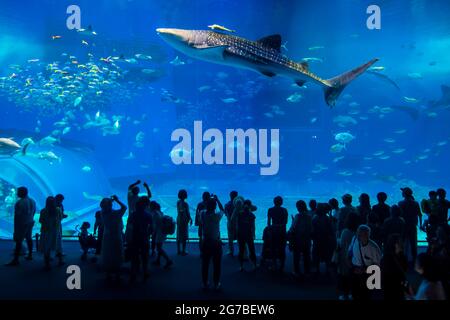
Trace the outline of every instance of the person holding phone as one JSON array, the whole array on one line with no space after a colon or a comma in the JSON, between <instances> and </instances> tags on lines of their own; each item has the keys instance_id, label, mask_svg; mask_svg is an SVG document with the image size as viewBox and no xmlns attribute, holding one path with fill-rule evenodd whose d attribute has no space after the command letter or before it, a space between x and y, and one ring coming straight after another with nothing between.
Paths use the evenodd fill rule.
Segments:
<instances>
[{"instance_id":1,"label":"person holding phone","mask_svg":"<svg viewBox=\"0 0 450 320\"><path fill-rule=\"evenodd\" d=\"M104 270L107 272L107 281L111 280L112 275L115 275L116 281L120 281L120 270L123 260L123 223L122 218L127 209L126 205L120 201L116 195L114 195L109 198L104 198L100 204L104 228L101 253ZM117 211L113 209L113 203L117 203L120 207Z\"/></svg>"}]
</instances>

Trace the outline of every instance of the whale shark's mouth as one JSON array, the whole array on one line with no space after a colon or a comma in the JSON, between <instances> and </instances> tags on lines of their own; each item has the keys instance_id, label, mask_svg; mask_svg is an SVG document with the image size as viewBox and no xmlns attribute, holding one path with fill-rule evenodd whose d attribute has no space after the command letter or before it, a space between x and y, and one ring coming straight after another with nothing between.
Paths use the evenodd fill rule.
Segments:
<instances>
[{"instance_id":1,"label":"whale shark's mouth","mask_svg":"<svg viewBox=\"0 0 450 320\"><path fill-rule=\"evenodd\" d=\"M158 35L167 40L172 41L187 42L189 39L189 32L190 31L186 30L171 28L157 28L156 31Z\"/></svg>"}]
</instances>

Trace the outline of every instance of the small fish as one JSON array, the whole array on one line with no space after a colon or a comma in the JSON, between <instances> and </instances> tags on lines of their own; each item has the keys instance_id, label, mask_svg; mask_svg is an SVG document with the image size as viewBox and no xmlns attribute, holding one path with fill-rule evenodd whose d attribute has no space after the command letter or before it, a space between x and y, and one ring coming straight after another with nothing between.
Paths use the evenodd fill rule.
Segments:
<instances>
[{"instance_id":1,"label":"small fish","mask_svg":"<svg viewBox=\"0 0 450 320\"><path fill-rule=\"evenodd\" d=\"M291 103L295 103L299 102L302 98L303 96L299 93L295 93L291 95L285 100Z\"/></svg>"},{"instance_id":2,"label":"small fish","mask_svg":"<svg viewBox=\"0 0 450 320\"><path fill-rule=\"evenodd\" d=\"M141 54L135 54L135 58L139 59L140 60L151 60L153 59L152 56Z\"/></svg>"},{"instance_id":3,"label":"small fish","mask_svg":"<svg viewBox=\"0 0 450 320\"><path fill-rule=\"evenodd\" d=\"M414 73L408 73L408 77L412 79L420 79L422 78L422 74L417 72L412 72Z\"/></svg>"},{"instance_id":4,"label":"small fish","mask_svg":"<svg viewBox=\"0 0 450 320\"><path fill-rule=\"evenodd\" d=\"M222 98L224 99L220 99L225 103L228 104L238 102L236 101L239 101L234 98Z\"/></svg>"},{"instance_id":5,"label":"small fish","mask_svg":"<svg viewBox=\"0 0 450 320\"><path fill-rule=\"evenodd\" d=\"M336 144L335 144L330 147L330 152L335 153L339 153L346 149L345 145L340 143Z\"/></svg>"},{"instance_id":6,"label":"small fish","mask_svg":"<svg viewBox=\"0 0 450 320\"><path fill-rule=\"evenodd\" d=\"M395 143L396 140L392 138L387 138L383 140L386 142L389 143Z\"/></svg>"},{"instance_id":7,"label":"small fish","mask_svg":"<svg viewBox=\"0 0 450 320\"><path fill-rule=\"evenodd\" d=\"M80 96L76 98L73 103L73 106L76 107L82 102L82 96Z\"/></svg>"},{"instance_id":8,"label":"small fish","mask_svg":"<svg viewBox=\"0 0 450 320\"><path fill-rule=\"evenodd\" d=\"M41 60L37 59L30 59L29 58L28 63L33 63L38 62Z\"/></svg>"},{"instance_id":9,"label":"small fish","mask_svg":"<svg viewBox=\"0 0 450 320\"><path fill-rule=\"evenodd\" d=\"M407 150L403 148L399 148L392 151L392 152L396 154L400 154L404 152L405 151Z\"/></svg>"},{"instance_id":10,"label":"small fish","mask_svg":"<svg viewBox=\"0 0 450 320\"><path fill-rule=\"evenodd\" d=\"M171 64L174 66L178 66L185 65L185 62L181 60L177 55L175 58L175 59L169 62Z\"/></svg>"},{"instance_id":11,"label":"small fish","mask_svg":"<svg viewBox=\"0 0 450 320\"><path fill-rule=\"evenodd\" d=\"M403 97L405 101L411 103L415 103L419 102L419 100L415 98L411 97L407 97L405 96Z\"/></svg>"},{"instance_id":12,"label":"small fish","mask_svg":"<svg viewBox=\"0 0 450 320\"><path fill-rule=\"evenodd\" d=\"M317 121L317 117L314 117L310 119L310 123L312 124L316 122Z\"/></svg>"},{"instance_id":13,"label":"small fish","mask_svg":"<svg viewBox=\"0 0 450 320\"><path fill-rule=\"evenodd\" d=\"M217 24L212 24L214 25L208 25L208 29L209 28L213 30L218 30L225 31L233 33L236 31L234 30L232 30L225 27Z\"/></svg>"},{"instance_id":14,"label":"small fish","mask_svg":"<svg viewBox=\"0 0 450 320\"><path fill-rule=\"evenodd\" d=\"M322 49L324 49L324 46L311 46L313 47L309 47L308 50L312 51Z\"/></svg>"},{"instance_id":15,"label":"small fish","mask_svg":"<svg viewBox=\"0 0 450 320\"><path fill-rule=\"evenodd\" d=\"M63 129L62 134L64 135L68 134L71 130L71 127L67 127Z\"/></svg>"},{"instance_id":16,"label":"small fish","mask_svg":"<svg viewBox=\"0 0 450 320\"><path fill-rule=\"evenodd\" d=\"M322 63L323 61L323 59L314 57L305 57L307 58L303 58L302 61L307 62L318 62Z\"/></svg>"},{"instance_id":17,"label":"small fish","mask_svg":"<svg viewBox=\"0 0 450 320\"><path fill-rule=\"evenodd\" d=\"M63 37L59 35L54 35L50 37L52 37L52 41L53 40L61 39Z\"/></svg>"},{"instance_id":18,"label":"small fish","mask_svg":"<svg viewBox=\"0 0 450 320\"><path fill-rule=\"evenodd\" d=\"M375 67L371 67L367 70L370 71L384 71L385 69L385 67L383 66L373 66Z\"/></svg>"},{"instance_id":19,"label":"small fish","mask_svg":"<svg viewBox=\"0 0 450 320\"><path fill-rule=\"evenodd\" d=\"M90 166L86 165L82 167L81 170L82 171L87 173L92 171L92 168Z\"/></svg>"},{"instance_id":20,"label":"small fish","mask_svg":"<svg viewBox=\"0 0 450 320\"><path fill-rule=\"evenodd\" d=\"M81 44L88 46L89 45L87 41L83 40L82 39Z\"/></svg>"},{"instance_id":21,"label":"small fish","mask_svg":"<svg viewBox=\"0 0 450 320\"><path fill-rule=\"evenodd\" d=\"M211 87L212 86L205 85L198 88L199 93L200 92L202 92L210 89Z\"/></svg>"}]
</instances>

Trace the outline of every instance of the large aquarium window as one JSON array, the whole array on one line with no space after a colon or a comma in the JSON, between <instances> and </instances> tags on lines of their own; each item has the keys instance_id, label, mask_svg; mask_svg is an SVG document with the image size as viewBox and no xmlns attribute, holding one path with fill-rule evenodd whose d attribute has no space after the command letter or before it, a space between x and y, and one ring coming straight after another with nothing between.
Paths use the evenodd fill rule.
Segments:
<instances>
[{"instance_id":1,"label":"large aquarium window","mask_svg":"<svg viewBox=\"0 0 450 320\"><path fill-rule=\"evenodd\" d=\"M64 236L73 236L84 220L92 224L101 199L116 194L125 201L128 186L139 179L147 182L165 214L176 217L177 191L186 188L192 216L204 190L214 193L225 203L233 189L256 205L256 238L261 239L273 197L281 195L290 214L296 213L295 203L299 200L324 202L351 193L357 206L360 193L368 193L373 206L378 192L385 191L392 206L402 199L401 188L410 187L417 201L428 198L428 191L449 187L450 97L450 25L447 1L378 1L382 9L382 24L372 26L367 22L369 1L295 1L281 0L213 1L209 0L143 1L77 1L75 6L66 1L43 0L19 2L2 0L0 15L0 238L11 238L16 187L27 186L39 209L43 208L47 196L62 193L65 197L65 210L68 216L63 223ZM226 219L222 220L222 237L227 235ZM189 226L190 235L197 238L197 227ZM424 234L419 230L419 239L424 240ZM34 232L40 232L36 222Z\"/></svg>"}]
</instances>

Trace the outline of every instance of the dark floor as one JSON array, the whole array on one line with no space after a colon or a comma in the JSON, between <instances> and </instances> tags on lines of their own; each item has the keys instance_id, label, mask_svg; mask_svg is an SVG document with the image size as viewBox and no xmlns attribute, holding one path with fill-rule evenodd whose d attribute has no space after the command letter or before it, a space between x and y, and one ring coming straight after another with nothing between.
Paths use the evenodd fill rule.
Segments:
<instances>
[{"instance_id":1,"label":"dark floor","mask_svg":"<svg viewBox=\"0 0 450 320\"><path fill-rule=\"evenodd\" d=\"M3 265L10 259L13 246L12 241L0 241L1 262L0 269L0 299L177 299L181 300L216 299L272 299L295 300L299 299L320 300L337 299L334 276L329 278L323 277L318 279L310 278L301 282L294 280L291 274L292 269L291 255L288 254L287 266L285 274L279 274L263 269L251 271L240 272L237 259L227 256L223 257L222 289L218 292L201 290L200 263L196 242L189 245L190 255L183 257L175 255L175 244L169 242L166 246L169 254L174 261L174 266L169 270L150 266L150 277L145 284L140 279L133 285L129 284L128 270L129 264L125 265L121 284L117 286L108 285L105 280L105 275L99 270L99 266L92 262L81 262L80 257L79 243L75 241L64 241L65 258L67 265L63 267L55 267L50 271L44 271L42 257L36 253L33 261L26 261L22 259L19 267L8 267ZM66 266L73 264L80 265L81 271L82 290L68 290L66 286ZM260 252L260 245L256 252Z\"/></svg>"}]
</instances>

